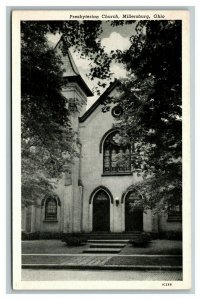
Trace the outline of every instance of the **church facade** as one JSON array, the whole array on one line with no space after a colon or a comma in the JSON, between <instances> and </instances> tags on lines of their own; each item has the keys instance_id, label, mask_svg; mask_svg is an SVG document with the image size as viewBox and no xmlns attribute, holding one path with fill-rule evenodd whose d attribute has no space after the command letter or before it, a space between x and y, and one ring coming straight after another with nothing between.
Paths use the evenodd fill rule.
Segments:
<instances>
[{"instance_id":1,"label":"church facade","mask_svg":"<svg viewBox=\"0 0 201 300\"><path fill-rule=\"evenodd\" d=\"M165 214L157 215L153 215L151 210L144 211L142 207L131 210L129 203L137 198L138 191L133 187L141 178L131 171L130 160L131 149L129 145L119 145L118 140L119 136L118 131L113 128L114 121L121 113L121 108L114 105L111 110L103 113L101 104L110 96L118 97L117 83L115 80L108 88L90 108L86 112L86 105L84 105L79 113L76 111L72 117L72 127L77 133L81 142L79 149L80 155L73 161L71 174L64 173L53 194L47 195L42 199L38 199L36 204L28 207L24 207L22 211L22 231L31 232L72 233L109 232L117 233L140 231L152 232L169 231L173 230L178 231L182 230L181 218L178 216L180 212L171 215ZM88 97L92 96L92 93L80 75L69 51L63 58L64 67L65 69L64 76L67 80L67 83L63 90L64 97L82 100L86 103ZM119 153L127 158L126 162L123 166L119 166L117 161ZM57 51L60 51L60 42L57 46Z\"/></svg>"}]
</instances>

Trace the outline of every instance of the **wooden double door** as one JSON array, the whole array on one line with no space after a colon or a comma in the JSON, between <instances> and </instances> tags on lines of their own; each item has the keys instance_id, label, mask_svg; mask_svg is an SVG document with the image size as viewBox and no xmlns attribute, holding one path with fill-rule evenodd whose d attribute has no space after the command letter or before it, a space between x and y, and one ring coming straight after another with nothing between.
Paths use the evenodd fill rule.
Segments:
<instances>
[{"instance_id":1,"label":"wooden double door","mask_svg":"<svg viewBox=\"0 0 201 300\"><path fill-rule=\"evenodd\" d=\"M93 231L98 232L102 231L106 232L109 232L110 230L110 199L108 195L104 190L99 190L95 195L93 201Z\"/></svg>"},{"instance_id":2,"label":"wooden double door","mask_svg":"<svg viewBox=\"0 0 201 300\"><path fill-rule=\"evenodd\" d=\"M143 210L141 206L133 208L132 204L135 203L136 199L137 201L139 196L135 191L133 192L129 192L125 199L125 230L126 232L135 231L143 231Z\"/></svg>"}]
</instances>

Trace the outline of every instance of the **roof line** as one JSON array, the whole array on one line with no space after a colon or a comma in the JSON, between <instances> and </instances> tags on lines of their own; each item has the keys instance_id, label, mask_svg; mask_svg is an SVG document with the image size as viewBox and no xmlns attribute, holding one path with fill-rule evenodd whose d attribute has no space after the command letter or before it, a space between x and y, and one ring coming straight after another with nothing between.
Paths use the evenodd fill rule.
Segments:
<instances>
[{"instance_id":1,"label":"roof line","mask_svg":"<svg viewBox=\"0 0 201 300\"><path fill-rule=\"evenodd\" d=\"M76 66L74 61L69 49L68 50L68 54L70 58L69 60L72 68L74 70L75 74L77 74L78 76L82 76L79 74L79 70L78 73L75 69ZM74 64L72 63L74 62Z\"/></svg>"},{"instance_id":2,"label":"roof line","mask_svg":"<svg viewBox=\"0 0 201 300\"><path fill-rule=\"evenodd\" d=\"M93 93L92 92L85 82L81 76L82 75L76 75L72 76L67 76L63 78L67 78L69 82L73 82L71 81L74 80L80 85L81 85L82 88L85 92L87 97L89 97L93 96Z\"/></svg>"},{"instance_id":3,"label":"roof line","mask_svg":"<svg viewBox=\"0 0 201 300\"><path fill-rule=\"evenodd\" d=\"M84 114L83 116L79 118L79 122L81 123L85 121L93 112L101 103L103 103L104 100L117 85L120 82L116 79L112 82L111 82L109 86L104 92L94 103Z\"/></svg>"}]
</instances>

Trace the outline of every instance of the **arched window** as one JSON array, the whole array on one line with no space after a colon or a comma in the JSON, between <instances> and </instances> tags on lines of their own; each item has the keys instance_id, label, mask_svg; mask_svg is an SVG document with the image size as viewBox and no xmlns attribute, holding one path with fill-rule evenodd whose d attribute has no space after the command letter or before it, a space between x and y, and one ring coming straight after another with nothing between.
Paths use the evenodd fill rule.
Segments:
<instances>
[{"instance_id":1,"label":"arched window","mask_svg":"<svg viewBox=\"0 0 201 300\"><path fill-rule=\"evenodd\" d=\"M105 175L120 174L130 174L131 170L131 146L120 141L122 140L120 134L116 131L112 131L106 138L103 145L103 172Z\"/></svg>"},{"instance_id":2,"label":"arched window","mask_svg":"<svg viewBox=\"0 0 201 300\"><path fill-rule=\"evenodd\" d=\"M57 220L57 203L56 199L55 199L52 197L48 197L45 203L45 220Z\"/></svg>"}]
</instances>

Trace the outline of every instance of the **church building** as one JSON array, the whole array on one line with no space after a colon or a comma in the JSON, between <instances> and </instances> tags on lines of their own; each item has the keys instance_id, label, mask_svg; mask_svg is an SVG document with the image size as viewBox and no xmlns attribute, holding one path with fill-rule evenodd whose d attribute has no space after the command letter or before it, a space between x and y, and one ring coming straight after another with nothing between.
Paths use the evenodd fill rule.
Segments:
<instances>
[{"instance_id":1,"label":"church building","mask_svg":"<svg viewBox=\"0 0 201 300\"><path fill-rule=\"evenodd\" d=\"M84 104L80 112L75 112L72 117L72 127L77 133L81 142L79 149L80 155L74 159L71 174L64 174L58 184L53 194L47 195L42 199L38 199L36 204L22 209L22 231L30 232L73 233L81 233L102 232L119 233L141 231L149 232L172 231L182 231L182 225L180 212L169 214L154 215L151 210L144 211L142 207L131 210L129 203L134 201L138 197L138 193L137 189L133 188L138 181L143 179L131 171L130 157L131 149L130 145L121 145L118 143L119 135L118 131L112 127L116 119L122 113L122 109L117 105L113 104L110 110L103 113L102 109L104 101L110 96L118 97L117 81L114 81L90 108L86 111L86 105ZM69 50L63 58L64 68L65 69L64 76L67 80L62 92L65 98L75 98L87 104L87 97L93 96L91 91L81 76ZM118 153L127 156L127 163L120 167L117 162ZM60 52L60 41L55 48Z\"/></svg>"}]
</instances>

